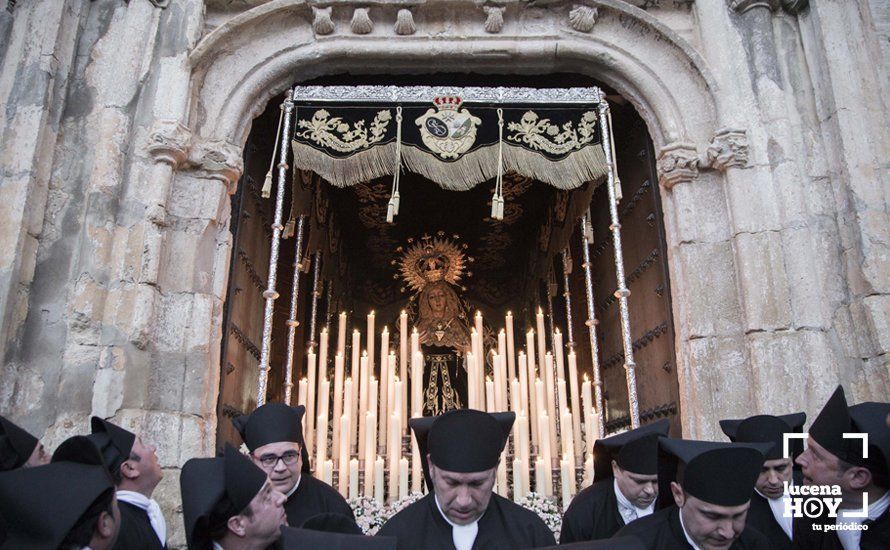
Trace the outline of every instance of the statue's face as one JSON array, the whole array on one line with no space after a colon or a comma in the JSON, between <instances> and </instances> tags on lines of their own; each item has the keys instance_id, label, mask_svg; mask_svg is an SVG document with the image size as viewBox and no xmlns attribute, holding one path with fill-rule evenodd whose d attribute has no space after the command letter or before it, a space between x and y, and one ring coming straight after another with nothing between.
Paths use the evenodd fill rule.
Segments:
<instances>
[{"instance_id":1,"label":"statue's face","mask_svg":"<svg viewBox=\"0 0 890 550\"><path fill-rule=\"evenodd\" d=\"M433 288L428 294L428 302L431 309L434 314L440 315L445 312L446 302L446 294L444 290L440 288Z\"/></svg>"}]
</instances>

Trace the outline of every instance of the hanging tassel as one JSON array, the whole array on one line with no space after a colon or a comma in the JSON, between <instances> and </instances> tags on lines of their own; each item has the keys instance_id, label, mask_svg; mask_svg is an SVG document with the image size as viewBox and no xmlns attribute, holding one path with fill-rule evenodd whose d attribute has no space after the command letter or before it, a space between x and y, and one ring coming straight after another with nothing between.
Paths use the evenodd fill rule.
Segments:
<instances>
[{"instance_id":1,"label":"hanging tassel","mask_svg":"<svg viewBox=\"0 0 890 550\"><path fill-rule=\"evenodd\" d=\"M497 169L496 184L494 193L492 199L492 203L491 218L502 222L504 214L503 179L503 109L497 109L498 115L499 135L498 148Z\"/></svg>"},{"instance_id":2,"label":"hanging tassel","mask_svg":"<svg viewBox=\"0 0 890 550\"><path fill-rule=\"evenodd\" d=\"M610 150L611 154L611 164L610 168L612 172L613 176L615 198L616 204L623 199L623 193L620 179L617 172L617 159L615 151L613 128L612 123L611 111L610 108L607 112Z\"/></svg>"},{"instance_id":3,"label":"hanging tassel","mask_svg":"<svg viewBox=\"0 0 890 550\"><path fill-rule=\"evenodd\" d=\"M584 236L588 244L594 244L594 235L592 227L592 216L589 208L586 215L587 222L584 226Z\"/></svg>"},{"instance_id":4,"label":"hanging tassel","mask_svg":"<svg viewBox=\"0 0 890 550\"><path fill-rule=\"evenodd\" d=\"M616 204L622 200L623 196L621 180L616 177L614 185L615 189Z\"/></svg>"},{"instance_id":5,"label":"hanging tassel","mask_svg":"<svg viewBox=\"0 0 890 550\"><path fill-rule=\"evenodd\" d=\"M277 155L279 140L283 123L284 111L282 108L280 116L278 127L274 144L272 159L268 170L265 176L263 185L261 191L261 198L269 198L271 195L273 172Z\"/></svg>"},{"instance_id":6,"label":"hanging tassel","mask_svg":"<svg viewBox=\"0 0 890 550\"><path fill-rule=\"evenodd\" d=\"M402 111L401 105L396 107L396 129L397 133L396 150L396 164L394 172L391 196L387 206L386 223L390 224L394 223L394 218L399 212L400 198L399 189L401 166L401 133Z\"/></svg>"}]
</instances>

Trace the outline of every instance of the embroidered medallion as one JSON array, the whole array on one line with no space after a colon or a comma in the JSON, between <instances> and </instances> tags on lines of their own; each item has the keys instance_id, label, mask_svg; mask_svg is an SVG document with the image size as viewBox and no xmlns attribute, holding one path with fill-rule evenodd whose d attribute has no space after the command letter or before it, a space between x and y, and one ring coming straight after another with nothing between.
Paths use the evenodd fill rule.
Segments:
<instances>
[{"instance_id":1,"label":"embroidered medallion","mask_svg":"<svg viewBox=\"0 0 890 550\"><path fill-rule=\"evenodd\" d=\"M340 117L332 117L329 111L320 108L314 114L311 120L298 120L296 136L309 140L324 148L328 148L341 153L349 153L372 146L383 140L389 123L392 119L392 113L388 110L377 111L375 118L369 124L364 120L360 120L350 125Z\"/></svg>"},{"instance_id":2,"label":"embroidered medallion","mask_svg":"<svg viewBox=\"0 0 890 550\"><path fill-rule=\"evenodd\" d=\"M443 159L455 159L472 147L476 140L477 126L481 123L481 119L473 115L466 109L460 109L462 98L454 96L443 96L434 98L435 109L428 109L426 113L415 120L419 128L423 143L433 152Z\"/></svg>"}]
</instances>

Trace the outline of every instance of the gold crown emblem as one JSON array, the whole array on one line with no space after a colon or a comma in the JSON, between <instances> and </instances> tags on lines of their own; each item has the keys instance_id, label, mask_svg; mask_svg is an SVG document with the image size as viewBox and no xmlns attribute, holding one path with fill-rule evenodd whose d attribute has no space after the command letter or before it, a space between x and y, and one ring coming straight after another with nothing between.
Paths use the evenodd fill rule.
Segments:
<instances>
[{"instance_id":1,"label":"gold crown emblem","mask_svg":"<svg viewBox=\"0 0 890 550\"><path fill-rule=\"evenodd\" d=\"M455 96L441 96L434 98L433 102L437 107L441 111L447 110L456 111L458 110L462 103L462 98Z\"/></svg>"}]
</instances>

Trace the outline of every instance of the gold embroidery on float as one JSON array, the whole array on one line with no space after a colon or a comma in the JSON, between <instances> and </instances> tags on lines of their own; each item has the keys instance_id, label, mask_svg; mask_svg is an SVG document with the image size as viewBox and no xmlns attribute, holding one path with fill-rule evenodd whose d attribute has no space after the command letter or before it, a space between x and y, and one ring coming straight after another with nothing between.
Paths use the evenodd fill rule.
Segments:
<instances>
[{"instance_id":1,"label":"gold embroidery on float","mask_svg":"<svg viewBox=\"0 0 890 550\"><path fill-rule=\"evenodd\" d=\"M325 109L320 109L314 113L311 120L299 120L296 125L303 130L296 134L323 147L329 148L341 153L350 153L370 146L380 142L384 139L388 125L392 118L392 113L388 110L382 110L378 112L367 128L365 120L359 120L351 125L343 121L342 117L331 117L329 112Z\"/></svg>"},{"instance_id":2,"label":"gold embroidery on float","mask_svg":"<svg viewBox=\"0 0 890 550\"><path fill-rule=\"evenodd\" d=\"M508 141L520 142L535 150L542 150L552 155L558 156L567 154L593 142L595 137L596 115L592 110L584 113L576 128L571 121L564 123L561 128L546 118L541 119L538 114L533 111L527 111L519 122L508 122L508 130L514 133L507 136Z\"/></svg>"}]
</instances>

